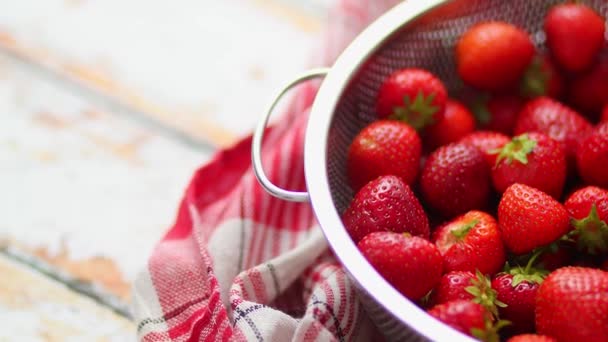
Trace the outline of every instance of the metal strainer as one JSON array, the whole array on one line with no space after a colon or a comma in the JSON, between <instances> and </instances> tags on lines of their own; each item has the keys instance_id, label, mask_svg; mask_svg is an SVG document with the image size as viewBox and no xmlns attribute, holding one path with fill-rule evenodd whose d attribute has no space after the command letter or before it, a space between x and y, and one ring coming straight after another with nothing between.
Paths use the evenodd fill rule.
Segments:
<instances>
[{"instance_id":1,"label":"metal strainer","mask_svg":"<svg viewBox=\"0 0 608 342\"><path fill-rule=\"evenodd\" d=\"M363 127L376 119L374 103L379 86L388 75L399 68L416 67L427 69L443 80L451 93L461 86L455 70L454 47L459 37L474 23L490 20L500 20L509 22L527 30L538 47L544 46L543 19L548 7L564 0L409 0L398 5L377 20L354 40L330 69L315 69L303 74L287 85L279 94L258 126L253 139L252 156L255 173L263 187L274 196L293 201L311 201L315 214L330 245L360 289L361 299L367 312L380 330L391 340L424 341L474 341L468 337L440 323L397 292L365 260L349 237L339 218L354 194L346 179L345 159L350 142ZM270 114L279 98L293 86L305 80L325 76L311 111L305 141L305 171L308 193L287 191L272 184L263 172L260 151L263 133ZM594 8L604 17L608 17L608 0L587 0L582 2Z\"/></svg>"}]
</instances>

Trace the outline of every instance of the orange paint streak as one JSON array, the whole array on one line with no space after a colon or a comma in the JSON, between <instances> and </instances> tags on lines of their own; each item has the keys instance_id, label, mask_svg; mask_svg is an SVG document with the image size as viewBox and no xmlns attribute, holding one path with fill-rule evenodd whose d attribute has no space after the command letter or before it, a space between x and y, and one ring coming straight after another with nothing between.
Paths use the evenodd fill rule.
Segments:
<instances>
[{"instance_id":1,"label":"orange paint streak","mask_svg":"<svg viewBox=\"0 0 608 342\"><path fill-rule=\"evenodd\" d=\"M31 250L34 255L51 264L67 272L71 275L79 279L99 284L112 293L125 300L129 299L130 293L130 285L123 277L116 263L112 260L108 258L100 256L77 260L71 259L67 250L66 246L62 246L60 251L55 254L51 254L45 247L41 247Z\"/></svg>"}]
</instances>

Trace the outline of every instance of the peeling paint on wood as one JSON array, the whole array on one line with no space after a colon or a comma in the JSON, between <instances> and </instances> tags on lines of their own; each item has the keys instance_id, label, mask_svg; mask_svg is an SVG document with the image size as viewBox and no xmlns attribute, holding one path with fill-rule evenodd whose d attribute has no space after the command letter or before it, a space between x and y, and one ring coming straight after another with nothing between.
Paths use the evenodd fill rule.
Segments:
<instances>
[{"instance_id":1,"label":"peeling paint on wood","mask_svg":"<svg viewBox=\"0 0 608 342\"><path fill-rule=\"evenodd\" d=\"M0 246L0 255L18 263L23 266L26 267L63 285L74 292L93 300L100 305L113 311L123 317L130 319L131 315L129 304L110 292L98 281L91 281L79 278L78 275L70 274L68 270L58 268L48 263L34 255L24 252L22 246L18 243L13 243L8 245Z\"/></svg>"},{"instance_id":2,"label":"peeling paint on wood","mask_svg":"<svg viewBox=\"0 0 608 342\"><path fill-rule=\"evenodd\" d=\"M50 253L46 247L38 247L33 250L33 255L59 268L65 272L78 279L87 282L96 283L102 286L115 295L125 301L129 301L130 290L131 284L125 280L115 260L102 256L96 256L78 260L71 259L65 245L63 245L58 253L54 254Z\"/></svg>"},{"instance_id":3,"label":"peeling paint on wood","mask_svg":"<svg viewBox=\"0 0 608 342\"><path fill-rule=\"evenodd\" d=\"M123 298L128 297L126 285L144 265L154 245L172 222L183 191L193 171L210 156L207 152L197 151L158 134L155 129L134 123L124 117L94 106L88 99L80 98L45 80L40 79L30 70L0 55L0 66L4 67L5 77L0 80L0 156L0 178L2 218L0 222L0 239L17 242L30 252L37 251L50 262L64 268L85 279L103 283Z\"/></svg>"},{"instance_id":4,"label":"peeling paint on wood","mask_svg":"<svg viewBox=\"0 0 608 342\"><path fill-rule=\"evenodd\" d=\"M135 333L134 328L131 322L100 306L96 303L69 290L62 285L46 278L31 270L0 255L0 318L3 323L0 332L0 341L132 341Z\"/></svg>"}]
</instances>

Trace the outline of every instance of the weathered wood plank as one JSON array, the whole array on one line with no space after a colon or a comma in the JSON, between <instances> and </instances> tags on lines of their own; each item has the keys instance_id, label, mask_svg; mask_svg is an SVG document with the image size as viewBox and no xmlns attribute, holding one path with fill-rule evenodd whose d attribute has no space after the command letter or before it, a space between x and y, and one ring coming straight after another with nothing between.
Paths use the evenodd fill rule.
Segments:
<instances>
[{"instance_id":1,"label":"weathered wood plank","mask_svg":"<svg viewBox=\"0 0 608 342\"><path fill-rule=\"evenodd\" d=\"M0 341L133 341L135 332L132 323L124 318L90 300L71 291L61 284L53 281L30 269L5 257L0 254L0 320L2 324L0 331Z\"/></svg>"},{"instance_id":2,"label":"weathered wood plank","mask_svg":"<svg viewBox=\"0 0 608 342\"><path fill-rule=\"evenodd\" d=\"M0 48L22 58L44 66L57 74L116 99L125 105L198 139L206 140L219 147L233 143L236 137L252 129L269 97L286 78L306 68L309 54L320 26L320 17L294 6L295 1L273 0L239 1L192 0L182 1L177 5L172 2L128 1L79 1L51 0L42 2L34 0L0 0L11 10L0 13Z\"/></svg>"},{"instance_id":3,"label":"weathered wood plank","mask_svg":"<svg viewBox=\"0 0 608 342\"><path fill-rule=\"evenodd\" d=\"M40 257L83 279L99 283L125 299L129 294L129 284L139 269L143 267L152 248L173 220L182 193L193 171L209 157L209 152L196 150L160 134L157 130L134 122L123 116L106 111L97 104L65 91L49 81L41 80L36 73L8 58L0 56L0 180L0 213L0 239Z\"/></svg>"}]
</instances>

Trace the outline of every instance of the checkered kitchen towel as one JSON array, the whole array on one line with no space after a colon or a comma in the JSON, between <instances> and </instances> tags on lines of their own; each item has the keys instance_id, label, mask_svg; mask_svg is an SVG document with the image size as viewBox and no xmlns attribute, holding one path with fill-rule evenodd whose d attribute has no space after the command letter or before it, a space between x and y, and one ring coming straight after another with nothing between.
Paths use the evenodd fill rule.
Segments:
<instances>
[{"instance_id":1,"label":"checkered kitchen towel","mask_svg":"<svg viewBox=\"0 0 608 342\"><path fill-rule=\"evenodd\" d=\"M211 162L196 171L186 191L174 225L152 253L146 269L139 275L134 287L134 311L139 339L145 341L223 341L230 340L291 341L374 340L381 338L359 303L355 289L342 268L329 251L309 204L290 203L269 196L257 183L250 164L250 136L233 147L218 153ZM303 140L308 111L316 92L316 86L311 83L299 88L283 120L267 131L262 154L270 179L284 188L303 190L305 186L303 170ZM398 1L394 0L339 0L329 15L329 25L315 65L330 65L352 38L372 20Z\"/></svg>"}]
</instances>

